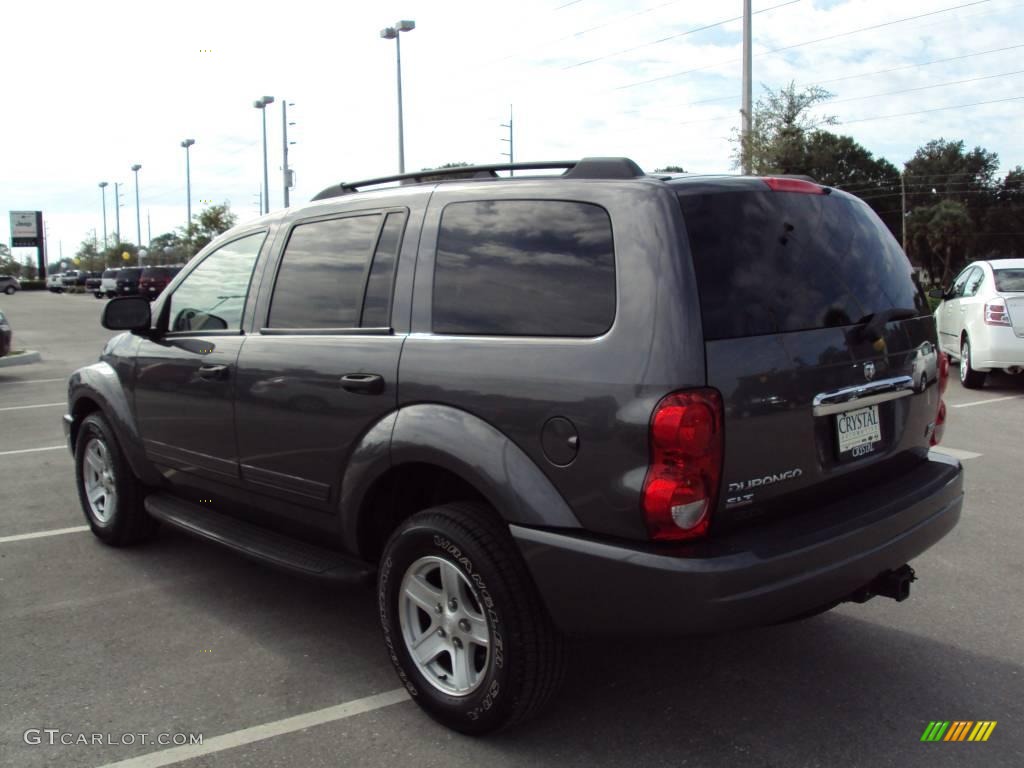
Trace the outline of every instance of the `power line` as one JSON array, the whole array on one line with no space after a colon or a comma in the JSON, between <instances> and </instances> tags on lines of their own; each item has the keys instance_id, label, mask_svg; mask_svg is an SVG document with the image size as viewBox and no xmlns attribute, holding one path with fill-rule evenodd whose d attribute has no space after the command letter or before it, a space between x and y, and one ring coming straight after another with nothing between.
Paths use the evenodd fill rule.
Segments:
<instances>
[{"instance_id":1,"label":"power line","mask_svg":"<svg viewBox=\"0 0 1024 768\"><path fill-rule=\"evenodd\" d=\"M966 54L959 56L904 65L892 68L862 73L808 83L813 86L820 86L832 83L856 79L910 69L923 67L941 63L945 63L993 53L1022 48L1023 44ZM734 100L740 98L735 93L730 95L698 100L678 105L683 107ZM629 110L624 114L638 113L643 110Z\"/></svg>"},{"instance_id":2,"label":"power line","mask_svg":"<svg viewBox=\"0 0 1024 768\"><path fill-rule=\"evenodd\" d=\"M838 122L841 125L845 125L876 120L895 118L955 109L1020 100L1024 99L1024 96L1019 96L1000 99L983 101L957 105L952 105L944 107L887 115L882 115L843 121Z\"/></svg>"},{"instance_id":3,"label":"power line","mask_svg":"<svg viewBox=\"0 0 1024 768\"><path fill-rule=\"evenodd\" d=\"M769 55L817 43L840 38L863 32L894 25L989 2L992 0L972 0L974 1L947 8L859 28L836 34L774 49L756 54L758 56ZM684 71L619 86L612 90L621 90L631 88L681 76L738 62L741 60L737 58L714 64L710 64Z\"/></svg>"},{"instance_id":4,"label":"power line","mask_svg":"<svg viewBox=\"0 0 1024 768\"><path fill-rule=\"evenodd\" d=\"M907 69L922 67L940 63L946 63L972 57L1021 48L1024 44L1016 45L941 59L924 62L909 64L887 69L844 76L816 82L811 84L819 86L837 82L899 71Z\"/></svg>"},{"instance_id":5,"label":"power line","mask_svg":"<svg viewBox=\"0 0 1024 768\"><path fill-rule=\"evenodd\" d=\"M674 39L718 27L731 22L742 20L742 15L698 27L693 28L645 43L565 66L563 69L571 69L600 61ZM800 2L800 0L789 0L778 5L756 11L753 15L767 12ZM980 2L987 2L990 0L976 0Z\"/></svg>"},{"instance_id":6,"label":"power line","mask_svg":"<svg viewBox=\"0 0 1024 768\"><path fill-rule=\"evenodd\" d=\"M954 81L887 92L847 98L833 101L829 99L828 104L837 104L873 98L878 98L919 91L962 84L981 81L984 80L1015 75L1024 73L1024 69L1014 71Z\"/></svg>"}]
</instances>

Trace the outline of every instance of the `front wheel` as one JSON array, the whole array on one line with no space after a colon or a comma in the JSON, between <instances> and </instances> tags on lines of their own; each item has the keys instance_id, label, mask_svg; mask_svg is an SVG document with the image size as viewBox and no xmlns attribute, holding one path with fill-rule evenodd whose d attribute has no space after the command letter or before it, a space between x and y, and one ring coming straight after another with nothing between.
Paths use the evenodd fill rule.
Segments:
<instances>
[{"instance_id":1,"label":"front wheel","mask_svg":"<svg viewBox=\"0 0 1024 768\"><path fill-rule=\"evenodd\" d=\"M5 289L5 293L8 295L12 295L14 294L16 290L14 286L7 286Z\"/></svg>"},{"instance_id":2,"label":"front wheel","mask_svg":"<svg viewBox=\"0 0 1024 768\"><path fill-rule=\"evenodd\" d=\"M553 696L562 680L565 664L564 641L552 623L505 524L487 507L468 504L448 504L423 511L410 518L392 535L383 552L378 579L378 602L385 643L400 680L416 702L432 717L452 729L469 734L482 734L515 724L539 712Z\"/></svg>"},{"instance_id":3,"label":"front wheel","mask_svg":"<svg viewBox=\"0 0 1024 768\"><path fill-rule=\"evenodd\" d=\"M965 336L961 343L960 368L960 379L963 386L970 389L979 389L983 387L987 376L986 372L976 371L971 366L971 350L969 338Z\"/></svg>"},{"instance_id":4,"label":"front wheel","mask_svg":"<svg viewBox=\"0 0 1024 768\"><path fill-rule=\"evenodd\" d=\"M113 546L125 546L151 538L157 527L156 520L148 515L143 506L144 487L133 474L107 421L100 413L94 413L85 418L79 429L75 445L75 477L80 502L87 521L94 534L104 542Z\"/></svg>"}]
</instances>

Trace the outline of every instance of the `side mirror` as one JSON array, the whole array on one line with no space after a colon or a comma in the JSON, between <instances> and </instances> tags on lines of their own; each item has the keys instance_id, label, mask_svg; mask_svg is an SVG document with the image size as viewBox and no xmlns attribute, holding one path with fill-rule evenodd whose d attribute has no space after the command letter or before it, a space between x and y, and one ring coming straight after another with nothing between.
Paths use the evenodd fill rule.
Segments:
<instances>
[{"instance_id":1,"label":"side mirror","mask_svg":"<svg viewBox=\"0 0 1024 768\"><path fill-rule=\"evenodd\" d=\"M944 289L940 288L934 288L929 291L928 295L930 298L942 300L946 298L946 293Z\"/></svg>"},{"instance_id":2,"label":"side mirror","mask_svg":"<svg viewBox=\"0 0 1024 768\"><path fill-rule=\"evenodd\" d=\"M126 330L136 332L149 332L151 325L151 310L149 300L143 297L136 297L131 296L114 298L108 301L104 309L101 321L102 326L110 330Z\"/></svg>"}]
</instances>

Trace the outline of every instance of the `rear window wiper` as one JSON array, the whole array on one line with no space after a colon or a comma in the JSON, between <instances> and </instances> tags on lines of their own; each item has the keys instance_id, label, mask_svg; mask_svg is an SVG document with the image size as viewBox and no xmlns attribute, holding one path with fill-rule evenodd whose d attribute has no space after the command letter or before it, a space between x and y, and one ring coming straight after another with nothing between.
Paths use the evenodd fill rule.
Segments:
<instances>
[{"instance_id":1,"label":"rear window wiper","mask_svg":"<svg viewBox=\"0 0 1024 768\"><path fill-rule=\"evenodd\" d=\"M886 324L893 321L908 319L917 317L921 314L919 310L912 308L901 308L897 307L884 310L866 315L859 321L866 324L861 331L862 336L872 342L878 341Z\"/></svg>"}]
</instances>

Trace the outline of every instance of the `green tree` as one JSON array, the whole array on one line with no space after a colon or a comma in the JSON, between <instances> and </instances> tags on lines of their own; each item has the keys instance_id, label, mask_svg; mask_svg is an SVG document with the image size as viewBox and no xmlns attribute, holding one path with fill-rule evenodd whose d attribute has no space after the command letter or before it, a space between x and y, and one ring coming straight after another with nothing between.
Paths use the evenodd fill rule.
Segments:
<instances>
[{"instance_id":1,"label":"green tree","mask_svg":"<svg viewBox=\"0 0 1024 768\"><path fill-rule=\"evenodd\" d=\"M183 252L186 259L190 258L215 238L235 225L237 218L230 210L230 203L226 201L222 204L210 206L193 216L193 220L188 226L181 228L179 236Z\"/></svg>"},{"instance_id":2,"label":"green tree","mask_svg":"<svg viewBox=\"0 0 1024 768\"><path fill-rule=\"evenodd\" d=\"M970 238L971 220L965 205L959 201L943 200L932 205L914 209L908 219L908 236L913 244L916 253L927 247L929 256L928 266L933 277L938 277L939 283L944 286L948 284L953 275L962 265L963 260L962 255L966 242Z\"/></svg>"},{"instance_id":3,"label":"green tree","mask_svg":"<svg viewBox=\"0 0 1024 768\"><path fill-rule=\"evenodd\" d=\"M654 169L653 173L686 173L682 166L675 165L668 165L663 167Z\"/></svg>"},{"instance_id":4,"label":"green tree","mask_svg":"<svg viewBox=\"0 0 1024 768\"><path fill-rule=\"evenodd\" d=\"M982 229L976 244L976 255L985 258L1024 258L1024 168L1018 166L1008 172L1003 181L999 184L995 194L995 201L985 212Z\"/></svg>"},{"instance_id":5,"label":"green tree","mask_svg":"<svg viewBox=\"0 0 1024 768\"><path fill-rule=\"evenodd\" d=\"M904 167L904 179L907 195L908 222L930 220L936 205L944 201L959 203L969 217L957 250L946 263L951 254L936 249L931 238L918 235L912 239L914 261L928 267L933 275L942 274L944 285L950 271L954 273L968 262L985 255L991 240L985 233L989 211L998 203L999 183L996 175L999 164L998 155L979 146L967 152L963 141L939 138L931 141L918 149Z\"/></svg>"},{"instance_id":6,"label":"green tree","mask_svg":"<svg viewBox=\"0 0 1024 768\"><path fill-rule=\"evenodd\" d=\"M793 81L776 91L764 86L764 95L759 98L753 109L751 134L746 138L736 132L732 140L735 145L733 155L734 167L742 167L744 158L749 156L752 173L759 175L802 173L801 166L805 160L807 138L822 126L836 124L836 116L813 114L813 108L832 97L832 93L817 86L810 86L798 91Z\"/></svg>"}]
</instances>

